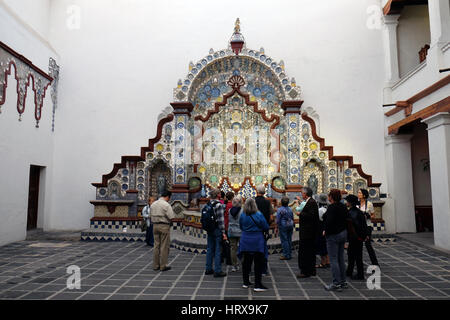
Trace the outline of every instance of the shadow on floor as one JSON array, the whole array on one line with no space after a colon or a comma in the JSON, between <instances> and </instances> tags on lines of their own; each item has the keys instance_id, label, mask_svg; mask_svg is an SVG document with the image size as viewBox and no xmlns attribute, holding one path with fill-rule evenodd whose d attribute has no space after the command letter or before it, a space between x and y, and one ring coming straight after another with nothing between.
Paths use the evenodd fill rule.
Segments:
<instances>
[{"instance_id":1,"label":"shadow on floor","mask_svg":"<svg viewBox=\"0 0 450 320\"><path fill-rule=\"evenodd\" d=\"M47 240L70 241L80 241L81 230L59 231L43 231L43 229L35 229L27 231L26 241L34 241Z\"/></svg>"}]
</instances>

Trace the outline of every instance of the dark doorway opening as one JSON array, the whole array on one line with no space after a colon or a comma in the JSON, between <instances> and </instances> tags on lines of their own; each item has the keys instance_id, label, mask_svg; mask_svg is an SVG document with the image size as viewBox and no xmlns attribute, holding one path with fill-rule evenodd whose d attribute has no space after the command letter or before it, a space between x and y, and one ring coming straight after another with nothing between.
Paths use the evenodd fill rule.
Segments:
<instances>
[{"instance_id":1,"label":"dark doorway opening","mask_svg":"<svg viewBox=\"0 0 450 320\"><path fill-rule=\"evenodd\" d=\"M414 135L411 140L411 154L412 158L413 180L414 197L416 224L417 232L433 232L433 214L432 205L431 182L429 155L428 134L426 124L416 121L410 127L410 133Z\"/></svg>"},{"instance_id":2,"label":"dark doorway opening","mask_svg":"<svg viewBox=\"0 0 450 320\"><path fill-rule=\"evenodd\" d=\"M39 200L39 189L41 168L40 166L30 165L29 184L28 207L27 230L37 229L38 214Z\"/></svg>"}]
</instances>

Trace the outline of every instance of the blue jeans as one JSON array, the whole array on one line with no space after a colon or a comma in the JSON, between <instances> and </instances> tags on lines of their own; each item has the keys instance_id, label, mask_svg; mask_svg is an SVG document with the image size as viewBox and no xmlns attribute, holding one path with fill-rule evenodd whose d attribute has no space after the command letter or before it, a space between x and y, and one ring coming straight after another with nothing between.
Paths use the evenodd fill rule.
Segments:
<instances>
[{"instance_id":1,"label":"blue jeans","mask_svg":"<svg viewBox=\"0 0 450 320\"><path fill-rule=\"evenodd\" d=\"M221 259L222 233L219 229L215 229L214 232L208 233L207 242L206 265L206 271L210 271L213 270L212 266L214 258L214 272L219 274L222 270Z\"/></svg>"},{"instance_id":2,"label":"blue jeans","mask_svg":"<svg viewBox=\"0 0 450 320\"><path fill-rule=\"evenodd\" d=\"M279 235L280 237L283 254L285 258L291 259L292 243L292 241L293 227L284 227L280 226L279 229Z\"/></svg>"},{"instance_id":3,"label":"blue jeans","mask_svg":"<svg viewBox=\"0 0 450 320\"><path fill-rule=\"evenodd\" d=\"M146 234L146 243L151 246L154 246L154 242L153 229L153 225L154 224L150 223L150 226L147 227Z\"/></svg>"},{"instance_id":4,"label":"blue jeans","mask_svg":"<svg viewBox=\"0 0 450 320\"><path fill-rule=\"evenodd\" d=\"M346 269L344 257L344 245L346 241L347 237L347 231L345 230L340 233L333 235L326 235L327 245L327 249L330 261L333 280L333 284L338 285L342 284L346 282Z\"/></svg>"}]
</instances>

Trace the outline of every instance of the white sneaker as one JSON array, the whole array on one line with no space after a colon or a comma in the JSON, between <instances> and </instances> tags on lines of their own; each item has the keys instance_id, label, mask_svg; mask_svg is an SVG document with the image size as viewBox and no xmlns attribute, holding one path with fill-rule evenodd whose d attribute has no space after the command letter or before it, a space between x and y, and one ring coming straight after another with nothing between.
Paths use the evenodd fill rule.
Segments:
<instances>
[{"instance_id":1,"label":"white sneaker","mask_svg":"<svg viewBox=\"0 0 450 320\"><path fill-rule=\"evenodd\" d=\"M254 290L256 292L264 292L268 290L268 288L262 285L258 287L255 287Z\"/></svg>"},{"instance_id":2,"label":"white sneaker","mask_svg":"<svg viewBox=\"0 0 450 320\"><path fill-rule=\"evenodd\" d=\"M242 288L246 288L244 289L250 288L248 287L254 284L251 283L247 283L249 284L244 284L243 283Z\"/></svg>"}]
</instances>

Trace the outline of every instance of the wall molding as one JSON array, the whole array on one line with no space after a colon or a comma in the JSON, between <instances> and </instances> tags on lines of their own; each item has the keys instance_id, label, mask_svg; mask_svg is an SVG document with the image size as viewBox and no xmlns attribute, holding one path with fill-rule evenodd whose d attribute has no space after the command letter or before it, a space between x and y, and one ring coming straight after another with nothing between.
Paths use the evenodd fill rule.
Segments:
<instances>
[{"instance_id":1,"label":"wall molding","mask_svg":"<svg viewBox=\"0 0 450 320\"><path fill-rule=\"evenodd\" d=\"M407 100L405 101L396 101L396 107L385 113L385 116L389 117L401 111L401 110L405 110L405 116L410 116L412 111L412 107L414 103L429 95L445 86L450 83L450 75L447 75L423 90L419 92Z\"/></svg>"},{"instance_id":2,"label":"wall molding","mask_svg":"<svg viewBox=\"0 0 450 320\"><path fill-rule=\"evenodd\" d=\"M410 123L419 119L424 120L440 112L450 112L450 97L447 97L407 117L403 119L388 127L388 134L398 134L400 128Z\"/></svg>"},{"instance_id":3,"label":"wall molding","mask_svg":"<svg viewBox=\"0 0 450 320\"><path fill-rule=\"evenodd\" d=\"M0 108L6 101L6 89L8 86L8 77L12 71L11 69L14 65L14 74L17 84L17 110L19 114L19 121L21 121L21 117L25 110L25 105L28 88L31 82L34 93L35 111L36 126L38 129L42 113L43 102L45 97L47 88L49 87L53 80L53 78L32 63L32 62L22 55L15 51L4 43L0 41Z\"/></svg>"},{"instance_id":4,"label":"wall molding","mask_svg":"<svg viewBox=\"0 0 450 320\"><path fill-rule=\"evenodd\" d=\"M411 70L392 86L392 90L394 91L395 90L399 87L405 82L409 79L411 78L421 70L426 67L427 63L427 61L425 60L422 62L413 69Z\"/></svg>"}]
</instances>

